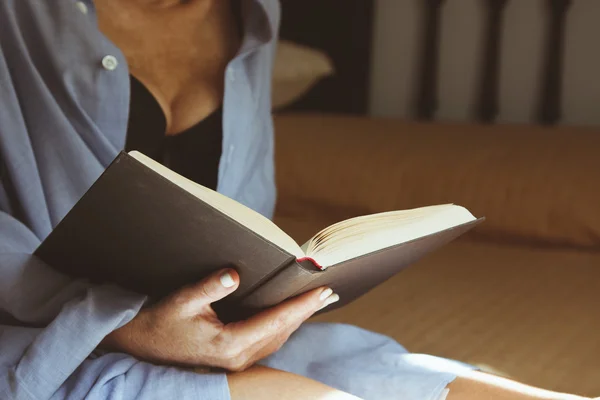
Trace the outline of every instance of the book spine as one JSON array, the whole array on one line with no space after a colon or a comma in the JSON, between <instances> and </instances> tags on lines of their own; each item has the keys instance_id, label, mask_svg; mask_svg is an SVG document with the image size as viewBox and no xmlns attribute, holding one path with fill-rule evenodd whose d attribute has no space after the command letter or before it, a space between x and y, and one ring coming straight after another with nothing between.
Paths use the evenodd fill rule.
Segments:
<instances>
[{"instance_id":1,"label":"book spine","mask_svg":"<svg viewBox=\"0 0 600 400\"><path fill-rule=\"evenodd\" d=\"M297 293L300 290L318 277L320 271L313 268L309 269L303 267L298 261L294 259L288 265L283 268L269 280L264 283L240 301L240 305L245 308L266 308L276 305Z\"/></svg>"}]
</instances>

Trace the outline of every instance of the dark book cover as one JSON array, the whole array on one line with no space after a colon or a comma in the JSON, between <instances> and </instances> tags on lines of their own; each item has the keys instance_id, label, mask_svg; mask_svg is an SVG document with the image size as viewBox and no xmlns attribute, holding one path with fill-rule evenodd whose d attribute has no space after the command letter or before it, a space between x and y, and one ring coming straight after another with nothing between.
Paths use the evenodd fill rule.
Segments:
<instances>
[{"instance_id":1,"label":"dark book cover","mask_svg":"<svg viewBox=\"0 0 600 400\"><path fill-rule=\"evenodd\" d=\"M239 289L221 303L221 309L234 308L257 310L274 305L288 298L320 286L329 285L340 295L339 307L352 301L424 256L464 233L481 221L481 219L356 258L321 270L309 259L300 260L170 181L123 151L38 248L34 254L55 269L73 277L87 279L96 283L111 283L148 296L152 299L159 299L186 285L197 282L212 272L227 267L235 268L239 272L241 283Z\"/></svg>"},{"instance_id":2,"label":"dark book cover","mask_svg":"<svg viewBox=\"0 0 600 400\"><path fill-rule=\"evenodd\" d=\"M300 261L295 260L242 300L242 305L249 308L271 306L277 304L285 299L322 286L331 287L340 297L340 301L328 307L327 311L342 307L363 295L372 289L408 267L423 257L455 239L468 231L481 222L482 218L464 224L371 253L331 266L322 271L317 269L315 265L308 259Z\"/></svg>"},{"instance_id":3,"label":"dark book cover","mask_svg":"<svg viewBox=\"0 0 600 400\"><path fill-rule=\"evenodd\" d=\"M212 272L227 267L234 267L240 275L241 283L239 289L230 296L232 300L242 298L282 268L294 261L294 257L176 185L123 151L37 249L35 255L54 268L66 274L100 283L109 282L148 296L160 298L185 285L196 282Z\"/></svg>"}]
</instances>

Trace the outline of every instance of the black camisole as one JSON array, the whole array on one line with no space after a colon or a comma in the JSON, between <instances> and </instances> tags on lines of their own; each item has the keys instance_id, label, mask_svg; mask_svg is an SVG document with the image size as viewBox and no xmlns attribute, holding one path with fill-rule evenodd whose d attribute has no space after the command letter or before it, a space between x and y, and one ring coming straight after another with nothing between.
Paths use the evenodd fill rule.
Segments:
<instances>
[{"instance_id":1,"label":"black camisole","mask_svg":"<svg viewBox=\"0 0 600 400\"><path fill-rule=\"evenodd\" d=\"M219 163L222 152L222 108L218 109L210 115L192 127L175 135L166 136L166 119L162 109L150 91L139 81L134 77L130 75L131 89L130 112L125 151L135 150L139 151L185 177L213 190L217 189Z\"/></svg>"}]
</instances>

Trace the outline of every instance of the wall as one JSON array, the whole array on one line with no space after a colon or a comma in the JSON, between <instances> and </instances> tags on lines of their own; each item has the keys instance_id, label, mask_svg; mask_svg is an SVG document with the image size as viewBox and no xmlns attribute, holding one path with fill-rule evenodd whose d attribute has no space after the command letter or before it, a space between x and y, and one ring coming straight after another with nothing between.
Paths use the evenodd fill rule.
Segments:
<instances>
[{"instance_id":1,"label":"wall","mask_svg":"<svg viewBox=\"0 0 600 400\"><path fill-rule=\"evenodd\" d=\"M376 26L374 38L374 51L371 82L370 107L372 115L408 118L414 88L413 81L420 30L419 21L422 0L376 0ZM505 14L501 74L500 98L501 110L498 122L524 123L531 122L535 108L544 37L544 16L546 0L511 0ZM441 120L469 120L472 111L483 26L483 8L481 0L447 0L444 9L440 65L439 99L440 105L437 116ZM563 124L600 125L600 0L575 0L570 8L567 30L563 95Z\"/></svg>"}]
</instances>

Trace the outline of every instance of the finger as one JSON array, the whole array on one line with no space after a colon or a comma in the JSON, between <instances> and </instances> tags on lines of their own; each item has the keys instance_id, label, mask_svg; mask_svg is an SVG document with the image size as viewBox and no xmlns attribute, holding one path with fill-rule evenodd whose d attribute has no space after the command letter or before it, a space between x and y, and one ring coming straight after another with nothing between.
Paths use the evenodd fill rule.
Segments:
<instances>
[{"instance_id":1,"label":"finger","mask_svg":"<svg viewBox=\"0 0 600 400\"><path fill-rule=\"evenodd\" d=\"M243 360L242 369L248 368L257 362L265 358L279 350L283 345L305 320L305 319L300 319L289 325L283 330L274 335L268 336L252 345L248 348L244 349L245 358ZM330 289L324 289L319 297L326 299L319 307L319 309L323 308L339 300L339 296L337 294L333 294ZM239 340L239 336L235 338ZM236 367L240 368L240 364Z\"/></svg>"},{"instance_id":2,"label":"finger","mask_svg":"<svg viewBox=\"0 0 600 400\"><path fill-rule=\"evenodd\" d=\"M255 349L249 363L248 362L249 366L253 365L258 362L266 358L279 350L287 341L293 332L294 331L290 330L282 335L278 335L270 339L271 340L261 342L261 346Z\"/></svg>"},{"instance_id":3,"label":"finger","mask_svg":"<svg viewBox=\"0 0 600 400\"><path fill-rule=\"evenodd\" d=\"M175 297L175 301L183 313L191 315L195 315L202 311L211 304L224 298L235 291L239 286L240 279L236 271L232 269L224 269L214 273L197 283L180 290Z\"/></svg>"},{"instance_id":4,"label":"finger","mask_svg":"<svg viewBox=\"0 0 600 400\"><path fill-rule=\"evenodd\" d=\"M231 352L231 356L227 359L222 367L233 371L240 372L250 367L259 361L265 358L279 350L283 344L287 341L289 337L297 328L288 328L288 330L280 334L269 336L252 344L250 343L244 343L242 347L237 336L228 335L233 341L229 342L227 346ZM224 339L222 334L221 339Z\"/></svg>"},{"instance_id":5,"label":"finger","mask_svg":"<svg viewBox=\"0 0 600 400\"><path fill-rule=\"evenodd\" d=\"M323 287L324 288L318 288L286 301L272 308L262 312L244 321L225 326L225 331L235 337L237 342L249 347L256 343L277 335L284 333L293 327L297 327L322 307L333 299L340 299L331 289Z\"/></svg>"},{"instance_id":6,"label":"finger","mask_svg":"<svg viewBox=\"0 0 600 400\"><path fill-rule=\"evenodd\" d=\"M286 330L262 342L255 352L253 359L254 362L261 360L276 352L287 342L290 337L301 325L306 320L298 320L293 325L288 326ZM339 295L333 293L328 296L318 310L325 308L329 305L338 301L339 301ZM323 294L326 295L327 291Z\"/></svg>"},{"instance_id":7,"label":"finger","mask_svg":"<svg viewBox=\"0 0 600 400\"><path fill-rule=\"evenodd\" d=\"M283 332L273 336L268 337L260 341L253 345L245 351L246 357L243 361L245 362L237 366L238 370L244 370L250 367L278 351L288 340L291 335L296 331L303 321L299 321L291 326L290 326ZM330 304L332 298L336 301L336 297L340 298L336 295L332 295L325 303L325 305Z\"/></svg>"}]
</instances>

